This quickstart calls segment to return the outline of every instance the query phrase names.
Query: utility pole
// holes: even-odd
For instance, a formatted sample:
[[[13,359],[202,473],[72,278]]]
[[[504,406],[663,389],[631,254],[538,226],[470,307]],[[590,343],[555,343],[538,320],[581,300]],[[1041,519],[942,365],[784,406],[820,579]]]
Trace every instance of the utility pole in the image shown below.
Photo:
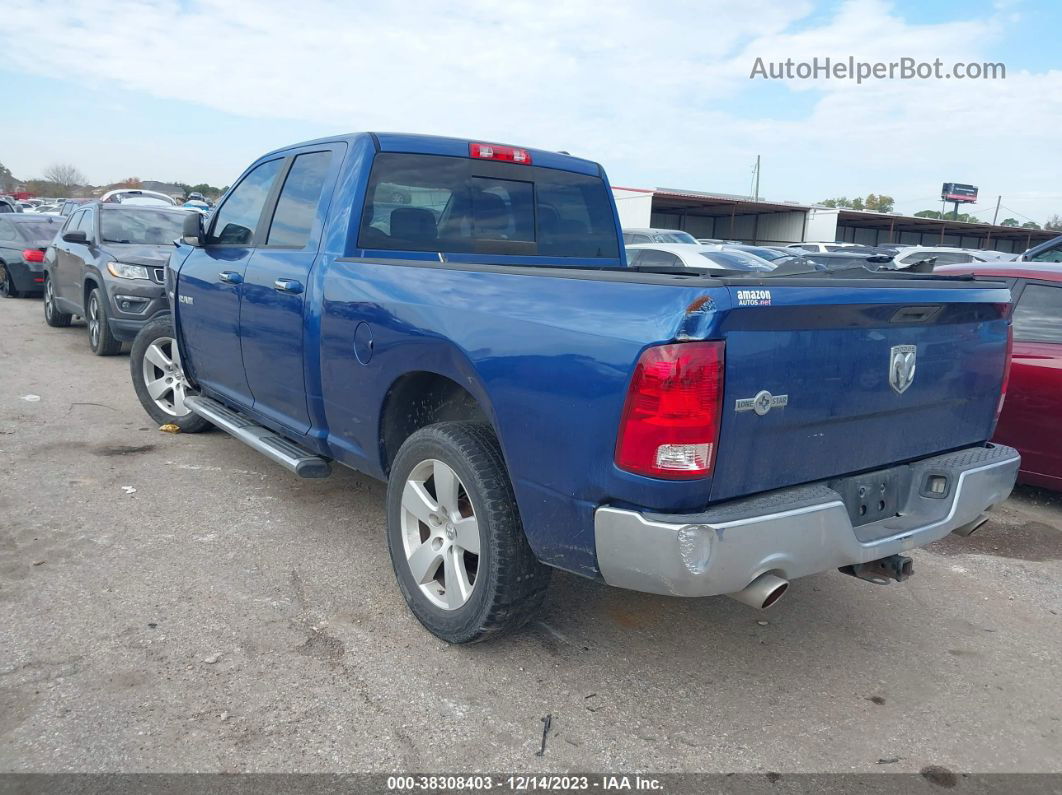
[[[993,220],[992,225],[996,225],[998,215],[1000,207],[1001,201],[1001,194],[997,198],[997,203],[995,211],[993,216]]]
[[[757,155],[755,169],[754,196],[754,201],[758,201],[759,199],[760,168],[760,161],[761,163],[760,155]]]

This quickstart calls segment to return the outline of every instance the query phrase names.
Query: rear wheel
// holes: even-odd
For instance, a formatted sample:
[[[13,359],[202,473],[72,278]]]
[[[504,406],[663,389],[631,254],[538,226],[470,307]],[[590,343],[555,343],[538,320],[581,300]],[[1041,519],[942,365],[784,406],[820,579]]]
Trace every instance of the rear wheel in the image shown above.
[[[99,356],[109,356],[121,352],[122,342],[114,337],[110,329],[108,319],[107,300],[106,296],[100,288],[94,288],[90,291],[87,303],[85,319],[88,327],[90,346],[92,351]]]
[[[186,397],[196,393],[186,380],[170,317],[165,315],[149,322],[138,334],[133,343],[130,358],[130,369],[135,391],[142,405],[153,420],[160,424],[173,424],[178,426],[182,432],[195,433],[208,429],[211,425],[208,421],[190,411],[185,402]]]
[[[447,422],[430,426],[414,433],[402,446],[394,462],[388,483],[387,508],[389,549],[398,583],[409,608],[429,631],[449,643],[475,642],[519,628],[536,613],[544,598],[551,570],[537,561],[525,537],[508,473],[495,435],[489,426],[471,422]]]
[[[10,273],[7,269],[4,263],[0,262],[0,297],[9,298],[17,298],[20,294],[14,284],[13,279]]]
[[[59,310],[56,304],[54,290],[51,278],[46,275],[45,278],[44,301],[43,305],[45,318],[47,325],[54,327],[67,327],[71,325],[72,315]]]

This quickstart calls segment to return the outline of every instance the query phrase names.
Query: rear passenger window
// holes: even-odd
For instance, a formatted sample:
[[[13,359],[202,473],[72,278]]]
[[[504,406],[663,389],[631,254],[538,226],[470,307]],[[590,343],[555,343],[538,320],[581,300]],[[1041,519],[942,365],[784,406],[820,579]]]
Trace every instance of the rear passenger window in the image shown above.
[[[254,169],[229,193],[227,198],[216,214],[211,232],[207,239],[208,244],[233,245],[249,246],[253,243],[256,227],[280,167],[282,160],[278,159],[261,164]]]
[[[333,154],[329,151],[298,155],[295,159],[286,178],[276,206],[266,243],[269,246],[304,248],[309,241],[324,183]]]
[[[609,193],[600,177],[532,166],[494,162],[488,163],[457,157],[384,153],[375,158],[362,215],[358,246],[369,249],[599,258],[619,256],[617,232]]]
[[[1018,340],[1040,342],[1062,343],[1062,287],[1028,284],[1025,288],[1015,308],[1013,317],[1014,337]]]

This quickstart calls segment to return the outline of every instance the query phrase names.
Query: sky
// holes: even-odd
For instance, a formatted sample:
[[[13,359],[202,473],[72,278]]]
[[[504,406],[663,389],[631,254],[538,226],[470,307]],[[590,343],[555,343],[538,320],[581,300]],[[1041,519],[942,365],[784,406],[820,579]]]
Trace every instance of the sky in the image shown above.
[[[1001,194],[1004,217],[1042,221],[1062,210],[1062,47],[1062,3],[1052,0],[673,0],[669,2],[562,0],[407,0],[402,3],[265,0],[4,0],[0,12],[0,108],[0,161],[21,179],[39,176],[51,163],[73,163],[95,185],[132,177],[226,186],[257,156],[278,146],[337,133],[370,130],[439,134],[571,152],[603,163],[613,184],[749,194],[756,155],[762,157],[760,196],[807,203],[838,196],[892,195],[900,212],[938,208],[941,182],[963,182],[980,187],[980,203],[964,209],[990,221]],[[813,59],[899,61],[1004,62],[1004,80],[769,80],[750,77],[755,62]]]

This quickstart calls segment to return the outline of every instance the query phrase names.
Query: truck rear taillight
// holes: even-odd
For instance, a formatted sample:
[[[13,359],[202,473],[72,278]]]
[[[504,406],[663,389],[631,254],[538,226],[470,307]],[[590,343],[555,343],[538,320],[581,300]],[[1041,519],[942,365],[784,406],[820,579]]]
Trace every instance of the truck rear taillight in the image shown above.
[[[997,424],[1005,401],[1008,388],[1011,369],[1011,362],[1013,350],[1013,326],[1008,323],[1007,332],[1007,337],[1005,361],[1002,383],[1002,387],[995,417]]]
[[[532,160],[530,153],[523,149],[513,147],[482,143],[469,143],[469,156],[478,159],[486,159],[524,164],[531,164]]]
[[[26,249],[22,251],[22,258],[25,263],[44,263],[44,252],[39,249]]]
[[[688,479],[704,477],[712,473],[718,438],[723,386],[724,342],[715,341],[680,343],[650,347],[644,351],[635,367],[622,415],[615,456],[617,467],[638,474],[671,479]]]

